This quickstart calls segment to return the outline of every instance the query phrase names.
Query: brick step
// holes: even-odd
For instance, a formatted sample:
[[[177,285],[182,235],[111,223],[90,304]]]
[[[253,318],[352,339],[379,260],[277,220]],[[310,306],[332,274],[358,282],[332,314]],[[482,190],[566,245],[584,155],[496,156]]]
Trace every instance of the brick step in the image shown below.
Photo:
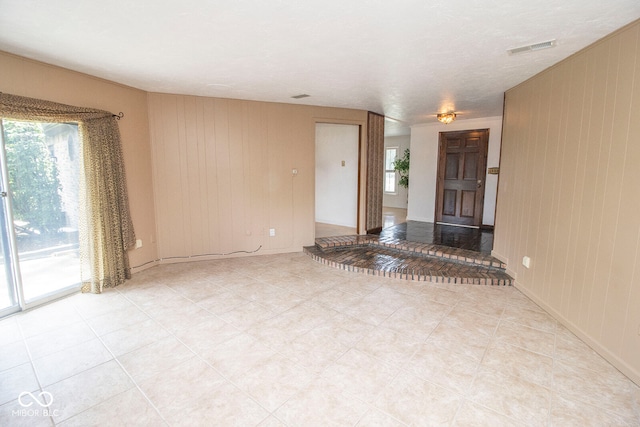
[[[506,264],[488,255],[466,250],[437,245],[412,242],[401,240],[381,242],[376,234],[363,236],[345,236],[316,239],[316,246],[304,247],[304,251],[318,262],[337,268],[369,274],[403,279],[441,283],[459,283],[497,285],[512,285],[512,278],[505,273]]]

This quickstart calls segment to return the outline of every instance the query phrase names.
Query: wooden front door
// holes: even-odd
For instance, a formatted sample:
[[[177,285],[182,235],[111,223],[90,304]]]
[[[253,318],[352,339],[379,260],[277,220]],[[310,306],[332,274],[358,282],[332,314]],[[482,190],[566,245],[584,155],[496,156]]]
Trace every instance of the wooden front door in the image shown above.
[[[436,203],[436,222],[478,227],[482,224],[482,217],[485,185],[486,163],[489,129],[478,130],[447,132],[440,132]]]

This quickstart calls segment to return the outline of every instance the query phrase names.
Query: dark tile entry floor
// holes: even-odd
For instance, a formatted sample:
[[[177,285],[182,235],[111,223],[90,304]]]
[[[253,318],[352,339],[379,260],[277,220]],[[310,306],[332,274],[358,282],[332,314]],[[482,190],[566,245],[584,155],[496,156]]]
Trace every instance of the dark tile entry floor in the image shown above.
[[[380,241],[393,240],[403,240],[413,242],[433,244],[463,249],[490,255],[493,247],[493,230],[487,230],[436,224],[432,223],[416,221],[407,221],[407,222],[399,224],[383,229],[379,236]]]

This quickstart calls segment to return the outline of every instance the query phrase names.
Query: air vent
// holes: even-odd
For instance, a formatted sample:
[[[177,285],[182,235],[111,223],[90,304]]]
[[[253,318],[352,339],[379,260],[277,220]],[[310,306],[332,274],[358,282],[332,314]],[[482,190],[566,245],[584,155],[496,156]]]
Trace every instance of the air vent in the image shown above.
[[[509,55],[519,54],[521,53],[535,51],[543,49],[551,48],[556,46],[556,39],[548,41],[533,44],[525,46],[509,49],[507,51]]]
[[[293,96],[290,98],[296,99],[300,99],[308,97],[310,97],[310,95],[306,94],[301,94],[299,95]]]

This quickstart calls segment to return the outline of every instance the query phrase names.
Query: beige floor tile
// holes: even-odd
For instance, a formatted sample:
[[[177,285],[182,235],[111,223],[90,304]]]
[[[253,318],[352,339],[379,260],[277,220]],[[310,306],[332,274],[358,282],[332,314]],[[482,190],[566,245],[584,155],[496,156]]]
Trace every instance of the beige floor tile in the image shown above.
[[[0,426],[17,427],[46,427],[53,426],[53,423],[46,408],[44,409],[38,406],[38,409],[26,408],[16,399],[0,406]],[[39,390],[33,394],[38,397]],[[29,403],[26,399],[22,402]],[[25,396],[27,398],[31,397]]]
[[[288,399],[304,389],[313,377],[312,371],[293,363],[293,361],[279,354],[275,354],[252,368],[248,371],[232,376],[232,382],[255,400],[263,407],[271,412],[275,410]]]
[[[239,329],[225,322],[217,316],[210,315],[207,319],[192,326],[178,331],[174,334],[179,340],[197,354],[201,354],[206,350],[223,342],[241,333]]]
[[[87,324],[93,329],[98,336],[102,336],[133,324],[139,323],[149,319],[149,316],[147,315],[134,305],[130,304],[115,311],[92,317],[87,320]]]
[[[173,403],[160,411],[170,425],[191,427],[196,426],[248,426],[257,425],[269,416],[268,412],[236,387],[229,383],[225,383],[209,391],[206,395],[194,396],[190,399]]]
[[[477,330],[469,329],[464,329],[454,325],[455,322],[441,322],[426,341],[437,347],[453,353],[458,353],[474,359],[479,362],[482,358],[492,338],[484,333],[484,329]]]
[[[66,325],[75,325],[83,323],[83,319],[72,302],[68,299],[62,299],[46,305],[20,313],[15,316],[25,337],[31,337],[37,335],[41,335],[48,332],[54,332]]]
[[[555,357],[559,360],[592,370],[602,371],[604,373],[611,373],[615,375],[617,370],[586,344],[566,329],[565,332],[556,334]]]
[[[377,358],[385,361],[396,366],[404,365],[420,347],[424,340],[409,331],[403,333],[387,328],[381,326],[376,328],[367,334],[357,343],[356,348]]]
[[[179,281],[170,285],[169,286],[182,296],[194,302],[217,295],[225,291],[220,285],[211,281],[209,277],[208,278],[187,282]]]
[[[511,294],[510,298],[507,304],[514,307],[522,308],[533,311],[544,312],[544,310],[525,295],[521,292],[516,289]]]
[[[277,289],[279,290],[262,296],[258,302],[263,306],[275,313],[281,313],[290,309],[305,301],[304,298],[293,292],[279,288]]]
[[[539,353],[550,357],[554,357],[556,338],[555,334],[528,327],[520,324],[507,321],[501,321],[495,334],[495,339],[499,340],[512,345]]]
[[[22,392],[36,392],[40,387],[32,367],[31,363],[25,363],[0,372],[0,405],[4,404],[13,400],[17,399]]]
[[[376,327],[368,323],[360,321],[350,316],[343,314],[338,314],[314,329],[318,332],[332,336],[335,340],[348,347],[355,345],[359,341],[368,333]]]
[[[514,346],[498,340],[493,342],[488,348],[483,358],[482,363],[483,366],[498,372],[520,378],[526,381],[550,388],[553,382],[553,358]]]
[[[548,426],[550,398],[550,391],[543,387],[509,375],[505,375],[481,367],[467,396],[473,402],[532,426]]]
[[[264,420],[259,424],[258,423],[258,427],[288,427],[284,423],[273,416],[270,416]]]
[[[113,359],[112,355],[105,347],[98,338],[86,342],[46,356],[32,360],[41,385],[44,387],[69,377]]]
[[[114,396],[57,425],[67,427],[98,427],[110,425],[127,426],[154,427],[166,425],[165,421],[161,417],[157,411],[150,405],[148,401],[137,388],[133,388],[120,394]]]
[[[184,401],[188,400],[197,399],[207,395],[212,390],[225,382],[224,378],[214,369],[205,362],[198,358],[193,358],[171,367],[160,374],[143,381],[138,382],[141,389],[158,410],[166,413],[165,409],[175,404],[180,404]]]
[[[381,394],[375,406],[406,424],[415,425],[443,426],[451,424],[462,400],[462,396],[429,382],[424,381],[408,373],[401,373]]]
[[[154,314],[154,310],[167,307],[173,307],[178,304],[183,303],[191,303],[172,289],[157,282],[154,286],[122,289],[121,291],[127,299],[146,312],[151,315]]]
[[[219,315],[248,302],[249,301],[228,290],[223,292],[203,299],[195,302],[197,305],[211,313]]]
[[[630,413],[638,408],[634,393],[638,387],[620,373],[595,371],[562,361],[556,360],[554,364],[554,390],[567,398],[584,402],[617,413]]]
[[[351,349],[330,365],[322,372],[322,376],[337,386],[343,393],[355,396],[368,403],[373,404],[377,397],[397,374],[399,372],[399,368],[356,349]]]
[[[463,395],[470,388],[479,366],[479,361],[459,353],[453,353],[427,342],[420,347],[413,357],[404,367],[405,371],[422,379],[427,380],[447,389]]]
[[[446,315],[442,321],[442,324],[449,326],[453,326],[475,332],[479,332],[489,336],[493,335],[500,320],[494,317],[467,311],[464,309],[456,306]]]
[[[373,408],[366,413],[360,420],[356,426],[357,427],[402,427],[407,425],[403,423],[389,415],[377,409]]]
[[[212,315],[212,314],[193,303],[188,303],[160,313],[158,312],[152,316],[159,324],[170,332],[174,333],[180,330],[188,328]]]
[[[348,350],[348,346],[343,344],[327,331],[320,329],[314,329],[306,333],[297,337],[285,346],[278,348],[279,352],[297,363],[311,370],[315,373],[319,373],[336,360]]]
[[[72,417],[84,411],[134,387],[129,377],[120,367],[116,361],[113,360],[87,370],[47,387],[47,391],[54,397],[54,401],[50,408],[53,413],[53,419],[57,423]]]
[[[266,296],[276,294],[283,291],[282,289],[259,280],[251,278],[247,278],[244,282],[233,287],[232,291],[236,294],[245,299],[251,301],[256,301],[264,299]]]
[[[0,320],[0,346],[1,346],[23,340],[22,334],[19,327],[17,319],[20,315],[15,315],[9,317],[5,319]]]
[[[419,338],[426,339],[432,332],[451,308],[450,306],[434,302],[427,302],[424,304],[414,304],[405,306],[394,311],[381,325],[399,332],[410,333]]]
[[[616,413],[605,410],[599,407],[556,395],[553,400],[551,408],[551,425],[556,426],[594,427],[605,426],[617,426],[621,427],[626,426],[630,427],[640,425],[640,414],[631,412]]]
[[[557,321],[546,313],[535,310],[524,309],[519,307],[507,306],[503,314],[502,319],[547,332],[555,333],[556,329]]]
[[[171,367],[194,357],[196,355],[173,336],[169,336],[153,343],[118,357],[118,359],[126,371],[137,381],[143,381],[156,375],[161,374]]]
[[[515,288],[402,281],[330,269],[298,253],[164,265],[135,274],[133,279],[100,295],[79,294],[0,321],[0,399],[0,425],[51,425],[49,418],[15,418],[18,394],[28,388],[40,393],[35,369],[54,398],[55,422],[64,425],[258,425],[268,426],[327,425],[499,425],[640,425],[640,389]],[[29,350],[36,359],[30,364]],[[256,314],[271,313],[266,319]]]
[[[169,332],[158,324],[156,321],[150,319],[148,320],[134,324],[105,335],[101,338],[107,348],[117,357],[138,349],[145,346],[153,343],[168,336]]]
[[[342,425],[347,426],[353,425],[368,409],[367,405],[356,397],[344,394],[338,385],[324,378],[316,378],[301,392],[291,398],[274,413],[276,417],[290,426]]]
[[[525,427],[528,423],[521,422],[505,416],[480,405],[467,401],[465,401],[457,414],[453,425],[461,427],[484,427],[488,426],[495,427]]]
[[[84,293],[80,293],[73,296],[71,300],[76,309],[84,318],[88,320],[93,318],[102,316],[108,313],[116,313],[128,310],[135,306],[116,289],[110,288],[100,294]]]
[[[23,340],[19,340],[17,341],[9,342],[4,344],[0,344],[0,372],[19,365],[26,363],[30,361],[29,355],[27,349]]]
[[[265,307],[253,301],[250,301],[246,303],[238,306],[231,310],[219,315],[221,319],[233,326],[241,330],[247,329],[256,323],[270,318],[276,315]]]
[[[431,284],[426,284],[423,290],[423,296],[433,301],[451,306],[455,306],[460,299],[461,299],[463,295],[462,293],[436,287]]]
[[[79,322],[64,325],[57,329],[31,336],[26,339],[26,343],[32,358],[36,359],[51,354],[58,352],[91,340],[96,338],[95,334],[91,329],[84,321],[80,320]]]
[[[215,346],[202,351],[202,357],[228,379],[235,375],[241,373],[246,372],[258,364],[266,360],[275,354],[275,350],[270,348],[257,339],[246,333],[242,333],[231,338]]]
[[[319,304],[327,306],[339,312],[344,312],[352,305],[360,301],[362,297],[337,289],[332,288],[321,292],[314,296],[312,300]]]
[[[467,310],[476,313],[494,317],[500,317],[504,311],[506,303],[502,301],[497,301],[487,298],[481,297],[465,296],[459,300],[456,306],[458,309]]]

